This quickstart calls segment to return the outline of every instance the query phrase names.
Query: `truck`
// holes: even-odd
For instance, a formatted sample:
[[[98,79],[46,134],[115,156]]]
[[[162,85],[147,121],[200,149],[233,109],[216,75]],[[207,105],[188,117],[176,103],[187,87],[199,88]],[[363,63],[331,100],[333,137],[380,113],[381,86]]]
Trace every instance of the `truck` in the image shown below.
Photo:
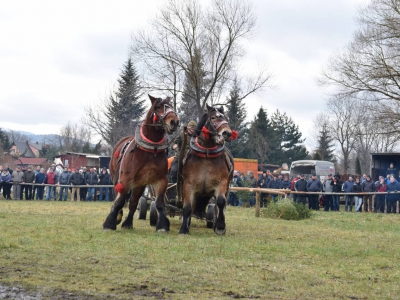
[[[314,174],[320,179],[324,179],[327,175],[331,174],[335,174],[335,167],[333,163],[328,161],[316,160],[299,160],[291,162],[290,171],[290,176],[293,177],[298,174],[302,174],[308,177]]]
[[[399,174],[400,162],[400,153],[371,153],[371,169],[370,174],[372,180],[377,181],[379,178],[379,176],[384,176],[393,174],[396,179],[399,180],[400,172]],[[393,171],[388,170],[392,162],[394,166]]]

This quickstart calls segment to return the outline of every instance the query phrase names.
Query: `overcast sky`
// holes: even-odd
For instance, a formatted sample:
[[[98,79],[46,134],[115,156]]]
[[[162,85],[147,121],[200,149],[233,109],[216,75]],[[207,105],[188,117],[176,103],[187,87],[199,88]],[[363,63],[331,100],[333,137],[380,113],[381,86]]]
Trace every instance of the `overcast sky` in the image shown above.
[[[163,2],[162,0],[129,1],[29,1],[0,1],[0,127],[31,132],[36,134],[55,133],[69,122],[78,124],[85,112],[84,108],[104,97],[115,84],[122,66],[129,54],[130,36],[135,29],[145,24]],[[248,43],[245,65],[250,67],[260,60],[265,60],[274,76],[275,90],[268,89],[246,100],[250,120],[254,117],[261,105],[270,112],[279,109],[293,118],[305,137],[309,138],[313,116],[324,109],[326,91],[316,85],[316,78],[332,53],[340,49],[349,42],[356,27],[355,17],[358,7],[367,4],[368,0],[253,0],[257,21],[256,37]]]

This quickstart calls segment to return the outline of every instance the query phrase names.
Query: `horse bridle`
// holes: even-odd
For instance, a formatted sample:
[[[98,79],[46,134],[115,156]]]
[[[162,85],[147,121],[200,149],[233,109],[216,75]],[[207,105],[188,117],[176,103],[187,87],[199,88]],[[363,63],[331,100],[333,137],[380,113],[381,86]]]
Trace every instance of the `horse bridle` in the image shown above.
[[[223,119],[220,121],[214,121],[214,123],[211,119],[211,116],[209,116],[207,120],[205,125],[210,124],[210,129],[212,130],[209,130],[210,134],[217,135],[218,133],[218,129],[223,125],[228,123],[225,118],[225,116],[224,114],[215,109],[216,113],[215,116],[218,118],[222,117],[225,119]]]
[[[157,117],[157,123],[155,124],[144,124],[142,125],[150,126],[161,127],[165,130],[167,130],[166,126],[167,126],[165,119],[170,113],[174,113],[176,114],[172,107],[170,105],[166,104],[164,104],[164,112],[161,114],[160,115],[154,107],[153,113],[151,116],[153,117],[155,114]],[[162,101],[162,99],[158,97],[157,102],[158,100]]]

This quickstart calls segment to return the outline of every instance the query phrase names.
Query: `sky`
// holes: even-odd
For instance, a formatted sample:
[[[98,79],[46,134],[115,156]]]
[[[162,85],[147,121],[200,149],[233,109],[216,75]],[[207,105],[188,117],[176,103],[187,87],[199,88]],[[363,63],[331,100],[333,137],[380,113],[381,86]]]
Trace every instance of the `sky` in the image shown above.
[[[60,129],[68,123],[80,123],[85,114],[85,108],[103,98],[114,88],[122,66],[128,58],[132,32],[143,26],[156,14],[159,7],[163,4],[163,0],[129,1],[88,1],[29,1],[17,1],[0,0],[0,127],[40,134],[59,133]],[[246,45],[247,53],[242,63],[246,72],[251,73],[260,61],[265,62],[273,76],[273,89],[267,88],[247,98],[246,103],[249,119],[253,119],[261,106],[271,113],[277,109],[293,118],[306,140],[306,145],[312,145],[313,119],[316,114],[323,112],[328,95],[327,90],[318,86],[316,80],[331,55],[345,46],[351,39],[356,27],[356,14],[361,5],[366,5],[369,0],[330,0],[253,0],[254,11],[258,19],[254,36]]]

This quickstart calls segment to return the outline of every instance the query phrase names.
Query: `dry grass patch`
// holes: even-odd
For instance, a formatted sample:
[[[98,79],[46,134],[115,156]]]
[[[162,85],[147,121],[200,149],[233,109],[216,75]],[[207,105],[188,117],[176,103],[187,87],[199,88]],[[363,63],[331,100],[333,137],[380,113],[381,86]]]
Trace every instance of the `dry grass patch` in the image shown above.
[[[35,290],[50,298],[58,294],[72,293],[83,299],[100,298],[112,298],[181,299],[185,298],[220,299],[238,298],[317,299],[397,299],[400,291],[400,252],[398,247],[400,240],[400,216],[394,215],[318,212],[310,219],[299,221],[274,220],[254,217],[254,210],[234,207],[227,207],[227,235],[218,237],[202,222],[192,219],[191,234],[187,236],[178,236],[180,222],[177,217],[171,220],[171,232],[167,234],[156,234],[148,221],[134,220],[134,230],[102,231],[102,223],[109,211],[110,203],[91,203],[6,201],[2,200],[0,206],[0,283],[11,285],[20,284],[26,288]]]

